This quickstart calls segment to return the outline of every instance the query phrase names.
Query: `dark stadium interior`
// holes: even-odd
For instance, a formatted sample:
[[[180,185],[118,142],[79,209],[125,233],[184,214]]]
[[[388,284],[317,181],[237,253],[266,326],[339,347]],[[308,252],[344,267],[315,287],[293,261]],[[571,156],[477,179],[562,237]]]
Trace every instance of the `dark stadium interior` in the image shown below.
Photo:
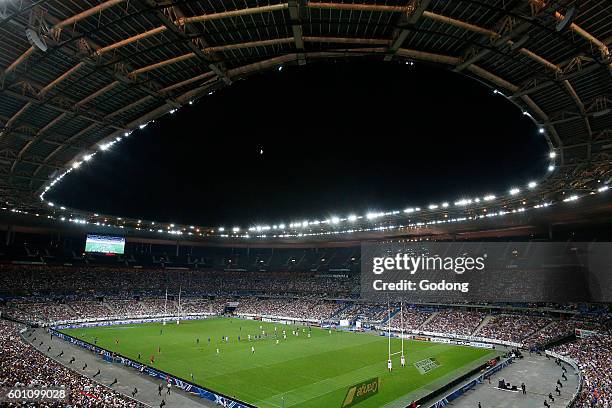
[[[215,0],[0,0],[0,406],[66,408],[254,408],[438,408],[450,405],[456,408],[610,408],[612,404],[612,3],[608,0],[245,0],[238,2]]]

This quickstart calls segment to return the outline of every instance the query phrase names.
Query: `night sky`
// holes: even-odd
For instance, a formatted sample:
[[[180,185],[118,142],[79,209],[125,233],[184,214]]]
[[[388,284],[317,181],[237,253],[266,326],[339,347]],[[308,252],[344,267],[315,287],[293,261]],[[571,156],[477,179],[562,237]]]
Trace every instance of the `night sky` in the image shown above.
[[[548,165],[545,141],[532,122],[513,105],[478,82],[457,74],[427,65],[355,61],[349,63],[317,63],[260,74],[238,82],[135,132],[126,140],[99,154],[63,180],[46,198],[60,204],[108,214],[171,222],[216,226],[267,224],[325,218],[377,210],[391,210],[456,199],[474,194],[502,193],[515,184],[522,185],[544,174]]]

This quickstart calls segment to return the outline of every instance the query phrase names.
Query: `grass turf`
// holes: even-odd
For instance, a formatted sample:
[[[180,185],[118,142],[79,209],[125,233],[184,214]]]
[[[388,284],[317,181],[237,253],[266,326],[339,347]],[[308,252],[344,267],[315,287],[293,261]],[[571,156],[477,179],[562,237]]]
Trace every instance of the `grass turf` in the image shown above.
[[[315,407],[340,407],[350,386],[373,377],[380,377],[379,393],[360,403],[358,407],[404,407],[413,399],[448,382],[495,355],[491,350],[418,341],[405,341],[406,367],[400,367],[399,355],[393,356],[393,372],[387,372],[388,341],[384,337],[359,333],[329,331],[313,328],[308,339],[309,329],[305,327],[226,318],[214,318],[194,321],[170,322],[165,326],[159,323],[124,325],[90,328],[66,329],[61,332],[92,343],[96,337],[99,346],[136,360],[140,352],[142,363],[150,364],[150,356],[155,356],[154,367],[190,381],[193,373],[193,382],[222,393],[262,407],[281,407],[284,399],[284,406],[300,408]],[[424,375],[419,372],[413,363],[432,357],[441,365]],[[272,337],[248,342],[247,337],[261,334],[260,326]],[[400,351],[400,340],[393,339],[391,352]],[[275,326],[280,340],[278,345],[273,337]],[[299,329],[299,337],[291,335],[295,328]],[[229,336],[229,342],[222,342],[222,336]],[[287,340],[283,339],[282,330],[286,330]],[[255,353],[250,352],[253,345]]]

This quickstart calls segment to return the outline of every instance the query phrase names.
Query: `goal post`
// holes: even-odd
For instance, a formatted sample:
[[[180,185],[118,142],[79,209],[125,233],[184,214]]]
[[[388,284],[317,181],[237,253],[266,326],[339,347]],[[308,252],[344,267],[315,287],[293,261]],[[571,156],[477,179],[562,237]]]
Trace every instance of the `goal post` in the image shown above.
[[[403,311],[403,302],[400,302],[400,341],[401,347],[399,351],[392,352],[391,338],[391,309],[390,302],[388,302],[388,361],[391,361],[393,356],[400,355],[400,357],[405,359],[404,334]]]

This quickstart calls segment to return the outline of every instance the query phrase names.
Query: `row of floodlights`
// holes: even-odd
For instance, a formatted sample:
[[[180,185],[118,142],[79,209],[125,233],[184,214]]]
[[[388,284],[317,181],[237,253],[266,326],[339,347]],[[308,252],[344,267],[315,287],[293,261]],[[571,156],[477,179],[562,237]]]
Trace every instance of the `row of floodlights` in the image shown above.
[[[335,216],[325,220],[305,221],[289,223],[289,228],[293,229],[306,228],[323,224],[334,225],[344,222],[354,222],[365,217],[368,220],[375,220],[382,217],[400,214],[400,211],[393,211],[389,212],[370,212],[363,216],[352,214],[345,218]],[[39,198],[44,202],[44,195],[70,172],[79,168],[83,163],[91,161],[97,152],[84,154],[81,160],[74,161],[71,166],[63,173],[52,180],[50,184],[46,186]],[[463,198],[453,203],[456,206],[461,207],[482,202],[489,202],[496,199],[495,195],[490,194],[480,198],[471,199]],[[256,226],[249,228],[249,232],[260,233],[272,230],[286,230],[286,225],[282,223],[281,224],[270,226]],[[123,137],[117,136],[113,139],[98,146],[100,150],[105,151],[109,149],[114,145],[130,135],[133,131],[125,131]],[[432,211],[442,208],[448,208],[450,205],[447,201],[440,204],[430,204],[427,208]],[[403,213],[410,214],[421,211],[421,207],[411,207],[403,210]],[[514,187],[509,190],[510,196],[515,196],[521,192],[520,188]],[[534,180],[526,185],[529,189],[533,189],[538,186]],[[238,233],[241,231],[241,227],[233,227],[231,232]],[[549,155],[550,159],[555,159],[556,155],[556,151],[551,151]],[[139,125],[139,129],[144,129],[151,122],[147,122]],[[548,170],[553,172],[554,168],[554,162],[549,165]],[[545,133],[544,127],[539,127],[539,133]],[[225,232],[225,227],[219,227],[218,232]],[[178,110],[174,108],[167,113],[173,114]],[[53,206],[53,203],[48,202],[48,205]],[[278,69],[282,71],[282,64]],[[501,93],[495,89],[494,93]],[[194,101],[189,101],[190,106]],[[529,113],[524,111],[523,113],[529,115]]]
[[[272,235],[262,234],[261,233],[269,230],[269,227],[253,227],[249,230],[261,234],[257,235],[245,234],[240,234],[240,227],[236,227],[232,228],[232,234],[226,233],[224,227],[220,227],[215,231],[219,233],[218,237],[249,238],[253,237],[260,238],[266,238],[270,237],[277,238],[309,237],[316,236],[335,235],[359,232],[370,232],[423,227],[434,225],[461,222],[501,216],[511,214],[522,213],[528,210],[528,207],[523,206],[510,210],[503,210],[464,217],[438,219],[425,222],[417,222],[406,224],[367,227],[339,230],[317,232],[289,233],[276,233]],[[98,226],[113,227],[118,227],[110,223],[97,221],[95,222],[89,221],[83,218],[68,218],[62,215],[59,220],[80,224],[89,224]],[[161,229],[155,230],[159,233],[167,233],[171,235],[184,235],[183,231],[176,229],[174,224],[170,224],[167,230]],[[534,205],[530,208],[537,209],[546,208],[553,204],[552,202],[544,202]],[[565,203],[578,201],[581,196],[574,194],[562,200]],[[589,194],[603,193],[609,190],[609,185],[602,185],[597,190]],[[12,208],[11,212],[23,214],[30,214],[26,211]],[[190,225],[189,229],[195,229],[198,233],[200,229]],[[47,214],[47,218],[55,219],[57,217]],[[187,235],[194,235],[196,234],[188,230]],[[140,229],[141,220],[139,220],[137,229]],[[2,207],[1,210],[10,210],[6,207]],[[153,232],[155,229],[149,227],[149,231]],[[124,225],[120,225],[119,228],[124,228]],[[53,202],[48,205],[54,206]],[[65,210],[65,206],[60,208]],[[200,233],[198,235],[202,236],[204,234]],[[270,229],[275,229],[274,226]]]
[[[320,225],[336,225],[342,222],[354,222],[361,219],[375,220],[381,217],[397,215],[401,213],[400,211],[392,211],[390,212],[369,212],[364,216],[350,215],[346,218],[342,218],[334,216],[325,220],[305,221],[291,223],[287,226],[291,229],[307,228]],[[463,207],[472,204],[478,204],[482,202],[490,202],[496,199],[495,195],[490,194],[480,198],[469,199],[465,198],[454,202],[454,206]],[[249,228],[248,231],[254,233],[261,233],[273,230],[285,230],[287,225],[283,223],[271,226],[254,226]],[[428,209],[433,211],[442,208],[447,208],[451,206],[447,201],[440,204],[429,204]],[[406,214],[411,214],[421,211],[421,207],[410,207],[401,211]],[[519,194],[521,190],[516,187],[509,190],[509,194],[512,196]],[[527,184],[528,189],[533,189],[537,187],[537,182],[531,182]],[[241,227],[236,226],[231,229],[232,233],[236,234],[241,231]],[[607,190],[609,186],[604,186],[598,189],[599,193]],[[216,231],[221,233],[226,231],[224,227],[219,227]],[[174,228],[174,224],[169,224],[168,229]],[[51,202],[46,203],[52,207],[56,205]],[[563,201],[573,201],[568,198]],[[138,220],[139,227],[142,220]],[[59,209],[66,210],[63,206]],[[150,224],[155,226],[155,221]],[[176,234],[180,233],[177,230]]]
[[[400,213],[411,214],[422,211],[420,207],[409,207],[402,211],[378,212],[370,212],[363,216],[352,214],[344,218],[335,216],[324,220],[320,220],[295,222],[288,224],[289,229],[296,229],[314,227],[321,225],[336,225],[342,222],[354,222],[361,219],[374,220],[382,217],[399,215]],[[464,207],[471,204],[477,204],[483,202],[490,202],[496,199],[495,195],[490,194],[480,198],[469,199],[464,198],[454,202],[454,206],[460,207]],[[288,226],[282,222],[281,224],[271,226],[267,225],[250,227],[247,231],[254,232],[264,232],[272,230],[283,230]],[[451,207],[447,201],[440,204],[430,204],[427,208],[433,211],[441,208],[444,209]],[[519,194],[521,190],[517,187],[509,189],[509,194],[513,196]],[[537,187],[537,183],[533,181],[527,184],[528,189],[533,189]],[[231,229],[232,233],[237,233],[241,231],[241,227],[236,226]],[[219,227],[218,232],[225,232],[225,227]]]

